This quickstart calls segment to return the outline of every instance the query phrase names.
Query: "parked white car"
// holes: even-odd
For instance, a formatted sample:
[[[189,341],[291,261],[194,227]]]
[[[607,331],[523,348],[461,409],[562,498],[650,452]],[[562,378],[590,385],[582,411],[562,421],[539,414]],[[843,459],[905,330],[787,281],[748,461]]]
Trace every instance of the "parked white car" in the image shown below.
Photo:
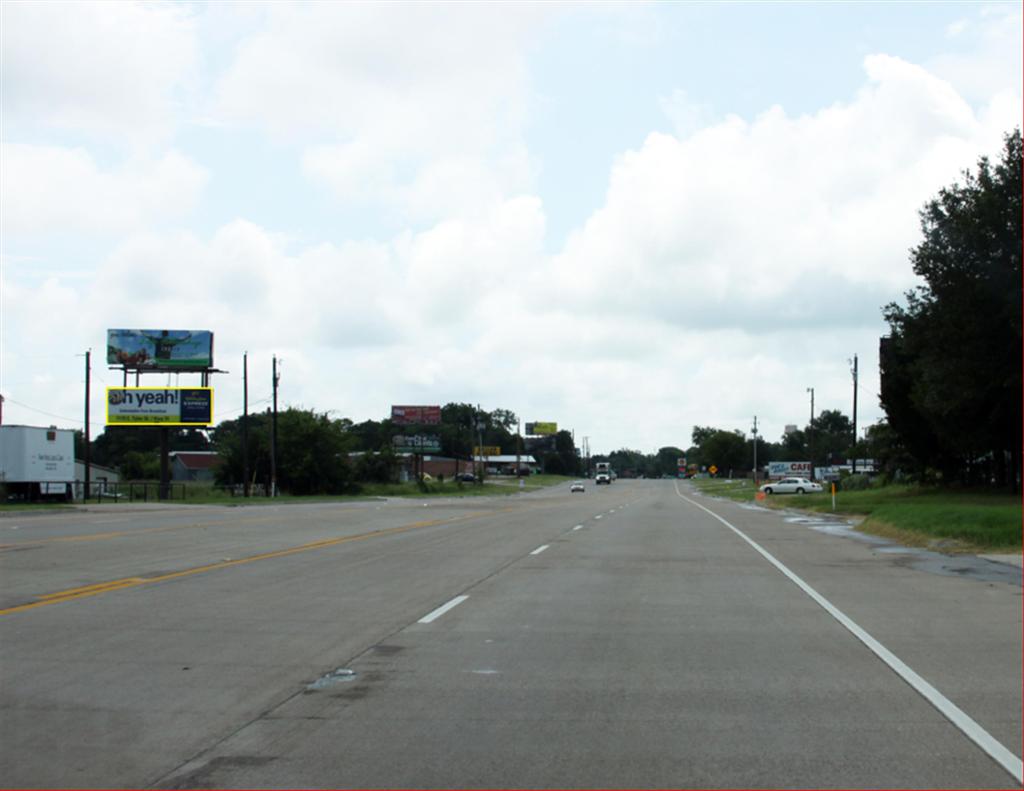
[[[812,492],[823,492],[822,485],[804,478],[796,477],[788,477],[777,481],[773,481],[765,484],[760,487],[760,491],[768,495],[789,493],[802,494]]]

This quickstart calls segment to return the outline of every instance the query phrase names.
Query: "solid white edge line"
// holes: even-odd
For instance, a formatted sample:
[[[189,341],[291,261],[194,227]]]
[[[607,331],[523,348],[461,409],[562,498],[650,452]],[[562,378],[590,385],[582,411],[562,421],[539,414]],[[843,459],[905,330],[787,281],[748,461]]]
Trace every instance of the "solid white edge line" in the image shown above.
[[[550,545],[543,545],[530,552],[530,555],[537,555],[548,549]]]
[[[942,714],[1020,783],[1024,783],[1024,762],[994,738],[979,724],[891,652],[767,551],[722,517],[704,506],[681,493],[676,482],[676,492],[679,497],[704,511],[733,531],[780,571],[849,631]]]
[[[455,597],[445,604],[437,608],[419,620],[418,623],[427,624],[432,622],[470,597],[467,595],[461,595]]]

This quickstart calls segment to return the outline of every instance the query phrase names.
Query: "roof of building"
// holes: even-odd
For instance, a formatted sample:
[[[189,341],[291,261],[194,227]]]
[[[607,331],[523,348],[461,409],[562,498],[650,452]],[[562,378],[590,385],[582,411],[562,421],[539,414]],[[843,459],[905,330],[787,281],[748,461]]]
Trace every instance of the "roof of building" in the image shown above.
[[[220,457],[217,452],[207,451],[179,451],[168,454],[173,459],[177,459],[181,464],[187,468],[196,470],[209,469],[220,463]]]
[[[522,454],[518,456],[514,455],[505,455],[477,456],[473,458],[478,461],[482,461],[485,463],[515,463],[518,459],[520,463],[529,464],[536,464],[536,461],[532,455]]]

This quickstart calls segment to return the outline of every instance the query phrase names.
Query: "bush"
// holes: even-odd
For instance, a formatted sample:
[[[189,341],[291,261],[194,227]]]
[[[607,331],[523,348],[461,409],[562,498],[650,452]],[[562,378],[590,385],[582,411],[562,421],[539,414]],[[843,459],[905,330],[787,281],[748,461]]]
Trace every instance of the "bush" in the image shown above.
[[[867,475],[858,473],[846,476],[841,479],[840,484],[842,489],[848,491],[856,491],[865,490],[871,487],[871,479]]]

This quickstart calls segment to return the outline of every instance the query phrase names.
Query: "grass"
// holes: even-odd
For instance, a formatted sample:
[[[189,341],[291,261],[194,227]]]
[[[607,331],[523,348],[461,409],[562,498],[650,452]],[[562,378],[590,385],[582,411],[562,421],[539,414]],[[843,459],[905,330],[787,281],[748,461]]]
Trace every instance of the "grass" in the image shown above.
[[[524,487],[520,490],[518,478],[490,476],[485,484],[463,483],[451,480],[425,482],[422,488],[414,482],[391,484],[362,484],[357,492],[344,495],[300,496],[283,494],[273,499],[261,496],[246,498],[232,495],[226,491],[205,483],[186,483],[186,496],[182,500],[179,485],[175,484],[170,504],[252,506],[323,502],[341,502],[384,497],[402,497],[413,498],[502,496],[513,495],[520,491],[534,491],[573,480],[569,476],[553,475],[534,475],[524,479]],[[58,508],[69,509],[72,505],[38,503],[40,504],[0,504],[0,513],[21,510],[28,511]],[[127,497],[119,500],[105,499],[104,504],[128,503]],[[151,494],[148,502],[159,502]],[[134,502],[144,502],[140,498]]]
[[[988,491],[923,488],[893,485],[858,491],[837,491],[835,513],[865,517],[857,529],[913,546],[928,546],[954,552],[1020,551],[1022,544],[1022,510],[1020,497]],[[693,481],[706,494],[742,501],[752,501],[755,492],[752,481],[729,481],[706,479]],[[831,493],[798,496],[771,496],[759,503],[770,507],[789,507],[818,512],[833,513]]]
[[[55,510],[69,510],[73,508],[71,504],[52,502],[40,502],[36,503],[0,503],[0,513],[35,512],[41,512]]]

